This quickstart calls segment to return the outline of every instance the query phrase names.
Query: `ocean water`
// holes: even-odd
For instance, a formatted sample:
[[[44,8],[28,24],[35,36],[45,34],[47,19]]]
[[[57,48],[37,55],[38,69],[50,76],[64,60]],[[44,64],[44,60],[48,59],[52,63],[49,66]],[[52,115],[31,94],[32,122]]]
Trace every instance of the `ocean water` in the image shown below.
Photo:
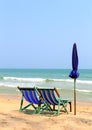
[[[42,87],[57,87],[60,93],[63,98],[71,98],[69,99],[73,100],[73,94],[74,84],[74,80],[69,77],[69,74],[71,70],[67,69],[0,69],[0,94],[5,93],[16,94],[20,94],[17,88],[17,86],[26,87],[35,87],[33,86]],[[92,101],[92,69],[83,69],[79,70],[80,75],[79,77],[76,81],[76,88],[77,100],[90,101]]]

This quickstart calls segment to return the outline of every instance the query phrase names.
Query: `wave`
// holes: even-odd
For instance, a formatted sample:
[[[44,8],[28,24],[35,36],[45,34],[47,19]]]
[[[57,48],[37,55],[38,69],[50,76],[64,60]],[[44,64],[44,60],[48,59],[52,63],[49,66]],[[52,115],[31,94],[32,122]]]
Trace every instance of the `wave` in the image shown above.
[[[47,78],[49,79],[45,78],[28,78],[14,77],[0,77],[0,80],[10,81],[14,81],[18,82],[16,81],[21,82],[63,82],[72,83],[75,81],[73,79],[53,79]],[[92,81],[90,80],[76,80],[77,83],[80,84],[92,84]]]
[[[83,92],[88,93],[92,93],[92,90],[85,90],[75,89],[79,92]]]
[[[34,83],[22,83],[14,82],[16,83],[10,82],[0,82],[0,87],[13,87],[13,88],[18,86],[27,87],[33,87],[37,85]]]
[[[32,83],[28,84],[30,83],[27,84],[23,83],[0,83],[0,87],[7,87],[5,88],[9,87],[12,88],[16,88],[18,86],[27,87],[31,86],[30,87],[38,86],[36,84]],[[83,89],[76,89],[77,92],[84,93],[92,93],[92,90],[88,89],[89,90]],[[72,89],[71,88],[71,90],[72,90]],[[68,89],[68,91],[69,91],[69,90]]]
[[[59,82],[63,81],[67,81],[69,80],[61,79],[52,79],[38,78],[27,78],[13,77],[4,77],[1,79],[5,80],[9,81],[7,80],[12,81],[19,81],[32,82],[56,82],[54,81]]]
[[[92,80],[77,80],[78,83],[83,84],[92,84]]]
[[[68,82],[73,83],[75,81],[72,79],[46,79],[46,82],[53,82],[51,81],[55,82],[53,81],[58,82]],[[76,82],[80,84],[92,84],[92,81],[90,80],[91,81],[87,80],[77,80]]]
[[[32,82],[40,82],[45,81],[45,79],[39,78],[24,78],[12,77],[5,77],[2,79],[6,80],[19,81]]]
[[[15,84],[13,83],[14,84],[9,83],[0,83],[0,87],[17,87],[18,85],[19,84]]]

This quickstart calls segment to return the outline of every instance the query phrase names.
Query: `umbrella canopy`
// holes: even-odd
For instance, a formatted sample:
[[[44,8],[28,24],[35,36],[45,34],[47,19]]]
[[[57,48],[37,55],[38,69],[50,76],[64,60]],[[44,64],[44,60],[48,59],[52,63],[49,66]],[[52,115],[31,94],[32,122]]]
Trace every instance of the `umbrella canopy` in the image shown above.
[[[77,72],[78,68],[78,59],[77,48],[76,43],[74,43],[72,53],[72,70],[69,75],[70,77],[74,79],[74,115],[76,115],[76,80],[79,76],[79,73]]]
[[[72,53],[72,69],[74,69],[70,72],[69,76],[74,79],[78,78],[79,77],[79,73],[77,72],[78,68],[78,59],[77,48],[76,43],[74,43]]]

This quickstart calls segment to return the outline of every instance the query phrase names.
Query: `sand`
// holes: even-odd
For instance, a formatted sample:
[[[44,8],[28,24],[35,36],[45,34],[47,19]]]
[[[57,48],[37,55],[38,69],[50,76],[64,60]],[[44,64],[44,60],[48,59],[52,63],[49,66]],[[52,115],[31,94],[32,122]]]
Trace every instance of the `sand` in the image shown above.
[[[8,95],[2,95],[4,94],[0,95],[0,130],[92,130],[92,102],[78,102],[77,100],[77,113],[75,116],[73,111],[68,114],[66,113],[61,113],[60,115],[56,116],[56,115],[38,114],[32,114],[32,108],[30,108],[30,110],[24,113],[25,112],[19,112],[20,101],[21,97],[20,96]]]

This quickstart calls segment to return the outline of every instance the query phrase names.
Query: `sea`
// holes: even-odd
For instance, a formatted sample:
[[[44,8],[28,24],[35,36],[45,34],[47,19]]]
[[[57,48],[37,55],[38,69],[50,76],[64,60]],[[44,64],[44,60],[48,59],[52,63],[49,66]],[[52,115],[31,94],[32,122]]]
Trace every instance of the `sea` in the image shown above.
[[[0,94],[15,94],[17,95],[22,94],[18,91],[17,86],[24,87],[35,87],[52,88],[56,87],[58,90],[62,98],[74,100],[74,79],[73,79],[69,77],[69,73],[71,72],[71,69],[0,69]],[[76,80],[76,97],[78,101],[88,101],[92,102],[92,69],[80,69],[77,71],[81,74],[80,75]]]

